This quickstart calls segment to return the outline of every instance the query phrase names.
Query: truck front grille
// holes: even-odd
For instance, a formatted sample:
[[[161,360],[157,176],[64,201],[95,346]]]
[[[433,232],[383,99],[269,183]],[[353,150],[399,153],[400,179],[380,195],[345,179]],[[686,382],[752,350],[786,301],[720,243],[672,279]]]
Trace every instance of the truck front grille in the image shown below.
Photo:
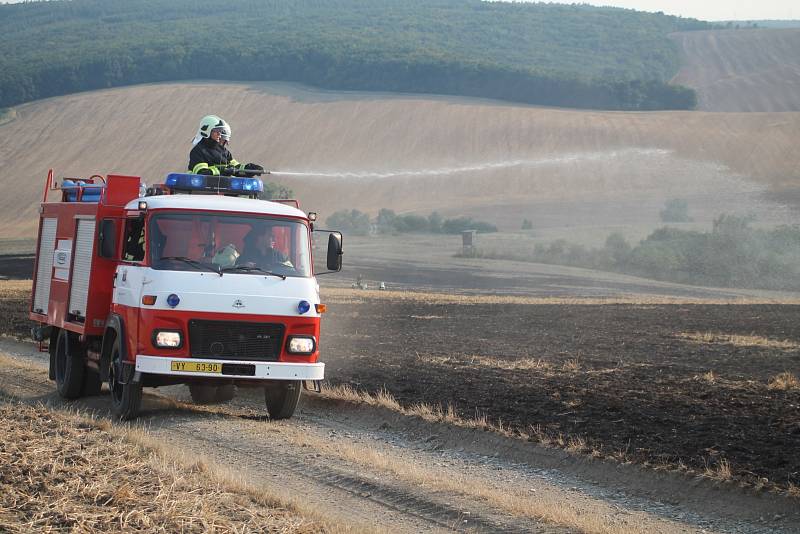
[[[254,323],[226,321],[189,320],[189,339],[191,356],[198,358],[267,361],[277,361],[282,347],[284,334],[284,325],[272,323]]]

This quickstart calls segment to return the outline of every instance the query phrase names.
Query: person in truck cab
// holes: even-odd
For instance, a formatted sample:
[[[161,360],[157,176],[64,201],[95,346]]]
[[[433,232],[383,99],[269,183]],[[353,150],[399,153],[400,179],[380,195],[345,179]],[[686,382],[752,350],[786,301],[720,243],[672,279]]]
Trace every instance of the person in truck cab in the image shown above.
[[[294,268],[287,255],[285,254],[276,247],[271,226],[265,225],[257,225],[244,237],[244,250],[242,254],[238,259],[237,264],[269,270],[277,266],[289,268]]]
[[[227,147],[231,136],[231,128],[224,120],[215,115],[209,115],[202,118],[198,131],[193,140],[193,147],[190,153],[188,169],[192,174],[252,176],[265,172],[263,166],[252,163],[242,164],[235,160]]]

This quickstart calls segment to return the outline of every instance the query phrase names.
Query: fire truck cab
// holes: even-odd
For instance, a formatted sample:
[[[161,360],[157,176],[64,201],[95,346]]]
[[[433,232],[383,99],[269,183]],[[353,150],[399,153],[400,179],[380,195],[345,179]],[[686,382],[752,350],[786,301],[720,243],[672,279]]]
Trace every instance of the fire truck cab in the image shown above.
[[[79,181],[63,179],[58,185],[49,172],[41,210],[30,317],[39,324],[33,330],[35,340],[49,341],[50,374],[61,397],[70,398],[99,394],[103,382],[108,382],[114,415],[126,420],[138,416],[142,399],[142,388],[187,383],[194,401],[202,403],[222,402],[232,399],[237,387],[263,387],[268,415],[276,419],[292,417],[302,388],[319,391],[325,365],[319,361],[320,317],[324,313],[311,255],[315,215],[302,212],[295,201],[273,202],[256,199],[264,184],[259,178],[170,174],[164,183],[140,195],[140,177],[112,175]],[[328,233],[327,268],[329,273],[341,270],[342,238],[338,231],[316,230]]]

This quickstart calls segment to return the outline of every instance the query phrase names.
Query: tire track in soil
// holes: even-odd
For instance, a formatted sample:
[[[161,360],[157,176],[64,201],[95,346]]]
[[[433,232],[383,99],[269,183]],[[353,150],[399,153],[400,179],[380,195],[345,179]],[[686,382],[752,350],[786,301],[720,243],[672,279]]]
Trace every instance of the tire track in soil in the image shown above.
[[[366,499],[396,512],[414,517],[432,526],[459,531],[480,532],[515,533],[525,532],[538,533],[558,533],[571,531],[565,528],[538,526],[526,520],[504,520],[498,517],[486,517],[461,509],[432,496],[423,494],[415,495],[400,487],[381,481],[373,480],[329,466],[325,467],[318,465],[309,466],[308,462],[298,458],[286,458],[286,450],[263,442],[258,450],[251,448],[240,448],[221,442],[217,435],[213,438],[195,435],[189,431],[170,426],[168,431],[181,434],[189,441],[200,441],[212,448],[224,449],[251,463],[269,466],[271,471],[284,471],[313,480],[330,488],[343,491],[359,499]]]
[[[180,413],[169,406],[176,402],[171,398],[146,393],[141,420],[136,425],[160,441],[186,448],[191,444],[202,454],[227,467],[234,466],[238,472],[245,472],[252,482],[277,477],[281,482],[280,487],[293,486],[293,493],[312,500],[321,493],[327,498],[327,502],[314,502],[315,507],[329,508],[333,504],[336,508],[332,512],[346,520],[375,525],[376,517],[382,526],[391,521],[393,531],[421,532],[425,531],[490,532],[506,533],[524,532],[548,534],[573,532],[567,528],[537,524],[530,520],[504,517],[489,510],[474,511],[485,507],[453,495],[433,495],[420,488],[405,488],[377,476],[361,475],[354,466],[351,471],[329,465],[309,464],[308,458],[303,458],[280,443],[255,442],[242,438],[235,428],[240,421],[267,420],[266,418],[239,413],[210,412],[191,406],[181,406]],[[62,401],[44,375],[40,378],[29,377],[24,368],[0,369],[0,397],[9,397],[25,402],[44,402],[58,406],[91,409],[96,415],[109,418],[107,393],[73,402]],[[226,442],[234,435],[238,435],[243,444],[239,446]],[[229,462],[219,462],[220,450],[225,450]],[[452,501],[460,501],[461,506],[453,505]],[[318,489],[311,488],[309,482],[317,485]]]

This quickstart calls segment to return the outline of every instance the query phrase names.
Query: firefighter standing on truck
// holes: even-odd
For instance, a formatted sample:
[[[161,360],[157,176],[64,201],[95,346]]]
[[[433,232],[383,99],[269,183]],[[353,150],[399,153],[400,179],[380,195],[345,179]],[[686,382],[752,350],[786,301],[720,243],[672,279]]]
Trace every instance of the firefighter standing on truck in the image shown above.
[[[231,128],[224,120],[215,115],[209,115],[202,118],[198,131],[193,140],[193,147],[190,153],[189,170],[192,174],[250,176],[263,173],[265,169],[261,166],[253,163],[241,164],[235,160],[227,148],[231,135]]]

